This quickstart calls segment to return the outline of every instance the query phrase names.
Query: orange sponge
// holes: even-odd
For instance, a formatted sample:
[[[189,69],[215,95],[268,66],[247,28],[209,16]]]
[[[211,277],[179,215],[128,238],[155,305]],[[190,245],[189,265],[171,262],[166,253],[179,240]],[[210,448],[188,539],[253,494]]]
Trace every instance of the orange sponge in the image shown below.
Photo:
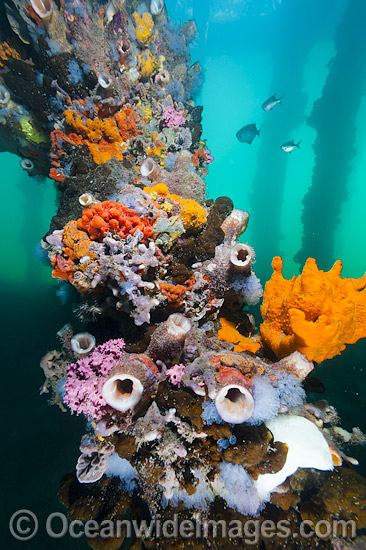
[[[309,361],[319,362],[335,356],[345,349],[345,344],[355,343],[358,339],[366,336],[366,274],[359,279],[341,278],[342,263],[339,259],[328,272],[318,269],[315,259],[309,258],[306,262],[302,274],[289,280],[285,279],[282,274],[283,263],[281,257],[274,257],[272,264],[274,273],[266,285],[261,308],[263,320],[260,329],[262,340],[275,354],[278,358],[282,358],[297,350],[305,355]]]

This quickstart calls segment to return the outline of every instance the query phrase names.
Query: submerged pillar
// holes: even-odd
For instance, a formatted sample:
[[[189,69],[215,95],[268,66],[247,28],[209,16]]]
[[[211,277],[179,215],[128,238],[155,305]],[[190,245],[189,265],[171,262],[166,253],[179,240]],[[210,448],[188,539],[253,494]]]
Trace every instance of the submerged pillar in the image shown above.
[[[319,265],[328,269],[335,260],[334,247],[335,232],[339,223],[342,205],[348,198],[348,182],[352,167],[352,161],[356,153],[356,120],[362,96],[366,93],[366,37],[365,33],[366,15],[366,3],[362,0],[350,0],[334,37],[336,53],[331,63],[328,76],[321,96],[315,103],[308,122],[318,132],[314,145],[315,160],[311,185],[303,200],[303,209],[302,216],[303,230],[302,245],[295,257],[296,262],[303,263],[309,255],[317,258]]]

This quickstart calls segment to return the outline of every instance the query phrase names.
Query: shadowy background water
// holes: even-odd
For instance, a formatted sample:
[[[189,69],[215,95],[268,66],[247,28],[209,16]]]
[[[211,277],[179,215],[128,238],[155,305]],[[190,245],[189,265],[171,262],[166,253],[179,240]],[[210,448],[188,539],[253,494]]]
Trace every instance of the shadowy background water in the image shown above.
[[[237,207],[249,210],[251,218],[245,238],[257,251],[256,273],[264,283],[271,275],[271,259],[279,253],[284,259],[284,274],[288,277],[298,273],[306,256],[315,256],[321,269],[329,269],[335,259],[343,259],[343,276],[361,277],[366,269],[366,227],[365,206],[366,152],[365,45],[359,29],[365,28],[365,0],[229,0],[225,1],[167,0],[168,11],[174,19],[184,21],[194,17],[201,35],[192,51],[192,61],[199,60],[204,68],[204,83],[198,102],[204,105],[203,135],[215,158],[206,181],[210,198],[229,194]],[[25,544],[10,538],[4,542],[9,549],[86,548],[85,540],[62,539],[49,541],[43,526],[49,513],[63,510],[57,499],[60,478],[75,467],[79,441],[84,429],[84,421],[47,405],[46,397],[37,395],[44,378],[38,363],[43,354],[57,345],[56,333],[66,322],[74,321],[71,305],[62,305],[56,294],[57,284],[51,277],[50,270],[38,261],[32,250],[47,228],[55,210],[56,192],[52,182],[39,183],[29,178],[20,168],[18,158],[2,152],[2,266],[1,270],[2,344],[4,422],[3,427],[3,490],[5,509],[2,519],[6,524],[12,513],[21,508],[32,510],[40,520],[40,533]],[[359,341],[334,359],[327,361],[317,368],[316,374],[326,386],[324,397],[337,408],[345,428],[359,426],[365,430],[365,372],[366,341]],[[260,138],[256,138],[251,146],[237,142],[235,134],[242,126],[254,122],[263,127]],[[284,96],[283,105],[266,114],[261,108],[261,103],[274,93]],[[291,138],[302,141],[301,148],[288,155],[279,146]],[[359,471],[366,475],[366,453],[363,448],[351,453],[360,459]]]

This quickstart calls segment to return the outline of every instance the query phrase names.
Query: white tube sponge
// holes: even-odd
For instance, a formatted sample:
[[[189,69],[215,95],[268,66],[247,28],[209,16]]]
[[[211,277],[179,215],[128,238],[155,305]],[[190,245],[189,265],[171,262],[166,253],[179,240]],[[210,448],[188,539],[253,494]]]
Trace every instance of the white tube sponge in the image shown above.
[[[254,399],[250,389],[250,383],[240,372],[233,368],[225,368],[217,377],[217,393],[215,399],[215,405],[218,413],[224,421],[233,424],[240,424],[248,420],[253,414],[255,407]]]
[[[224,221],[221,226],[221,228],[224,232],[226,241],[230,244],[234,244],[236,242],[240,235],[244,233],[247,227],[249,219],[249,213],[245,211],[238,209],[234,209]]]
[[[230,253],[230,263],[233,270],[250,274],[252,264],[255,258],[255,253],[254,249],[247,244],[241,243],[237,243],[231,248]]]
[[[143,385],[140,380],[131,374],[127,373],[117,373],[107,379],[103,386],[103,397],[108,404],[113,408],[121,412],[125,412],[130,409],[132,409],[140,402],[144,389]]]
[[[267,427],[272,433],[275,441],[280,441],[287,444],[288,450],[286,461],[283,468],[276,473],[259,475],[258,479],[254,482],[261,500],[268,500],[270,494],[276,487],[280,485],[299,468],[314,468],[320,470],[332,470],[334,466],[330,449],[328,444],[323,435],[314,423],[300,416],[284,415],[281,414],[266,423]]]
[[[92,352],[95,347],[96,343],[95,337],[91,334],[87,332],[81,332],[76,334],[72,337],[70,342],[71,348],[74,353],[79,356],[85,356]]]

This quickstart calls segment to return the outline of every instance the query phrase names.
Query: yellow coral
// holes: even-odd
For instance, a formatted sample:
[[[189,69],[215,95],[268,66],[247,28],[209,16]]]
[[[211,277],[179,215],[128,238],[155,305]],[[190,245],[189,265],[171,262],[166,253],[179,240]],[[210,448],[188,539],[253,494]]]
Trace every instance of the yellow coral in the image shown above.
[[[150,107],[146,105],[141,105],[141,108],[143,112],[145,121],[147,123],[151,122],[153,117],[152,115],[152,111]]]
[[[219,320],[221,324],[221,328],[218,332],[218,339],[225,342],[237,344],[234,348],[235,352],[249,351],[255,353],[260,349],[261,345],[258,336],[246,337],[239,333],[235,328],[234,324],[225,319],[222,316]]]
[[[161,158],[161,160],[166,158],[165,157],[167,156],[165,146],[160,142],[158,142],[158,143],[154,148],[150,147],[148,148],[146,153],[147,155],[151,155],[160,156]]]
[[[148,77],[157,73],[160,67],[159,62],[156,57],[151,54],[150,50],[146,50],[141,54],[137,54],[138,64],[138,68],[140,73],[140,77],[144,78],[148,78]]]
[[[203,208],[195,201],[191,199],[184,199],[176,195],[170,195],[170,198],[180,203],[182,209],[180,216],[182,220],[185,229],[199,229],[205,224],[206,220],[206,214]]]
[[[185,199],[175,194],[169,194],[168,188],[165,184],[159,183],[151,187],[145,187],[143,190],[150,194],[155,193],[161,196],[166,197],[180,204],[181,208],[180,218],[181,218],[183,225],[185,229],[199,229],[206,223],[206,214],[204,209],[195,201],[191,199]]]
[[[135,22],[136,32],[136,38],[140,45],[147,45],[153,37],[153,30],[154,24],[152,16],[149,12],[145,12],[141,17],[137,12],[133,12],[133,17]]]
[[[169,195],[169,191],[167,185],[160,183],[158,183],[151,187],[146,187],[145,186],[144,191],[150,194],[154,192],[155,196],[160,195],[158,196],[168,197]]]
[[[339,259],[327,273],[318,269],[315,259],[309,258],[306,262],[302,274],[289,280],[285,279],[282,274],[283,263],[281,257],[275,257],[272,263],[274,273],[266,285],[261,309],[263,321],[260,327],[262,339],[272,350],[279,359],[296,350],[305,354],[308,360],[319,362],[336,355],[345,349],[345,345],[356,342],[359,338],[366,337],[366,274],[359,279],[341,278],[342,263]]]

